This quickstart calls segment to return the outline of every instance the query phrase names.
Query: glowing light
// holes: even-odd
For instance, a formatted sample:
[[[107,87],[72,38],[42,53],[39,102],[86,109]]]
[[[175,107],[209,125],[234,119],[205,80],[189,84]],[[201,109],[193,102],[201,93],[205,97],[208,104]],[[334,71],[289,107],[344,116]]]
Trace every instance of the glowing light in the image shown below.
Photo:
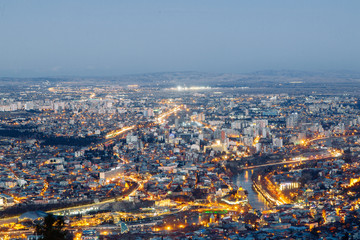
[[[256,146],[257,142],[258,144],[260,140],[260,136],[256,136],[253,142],[253,146]]]
[[[125,127],[121,129],[111,132],[110,133],[106,135],[106,139],[113,138],[117,136],[126,132],[135,128],[135,125],[129,127]]]
[[[186,87],[178,86],[175,88],[170,88],[170,90],[185,91],[203,90],[208,90],[212,88],[210,87],[200,86],[196,86]]]

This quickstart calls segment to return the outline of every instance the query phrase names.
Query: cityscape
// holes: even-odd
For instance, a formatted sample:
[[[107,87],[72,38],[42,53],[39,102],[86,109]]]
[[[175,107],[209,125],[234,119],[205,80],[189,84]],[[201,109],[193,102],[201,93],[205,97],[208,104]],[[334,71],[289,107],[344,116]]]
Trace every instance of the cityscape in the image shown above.
[[[13,0],[0,2],[0,240],[311,240],[360,240],[360,61],[359,0],[246,1],[188,0],[177,1],[159,0],[104,1],[94,0]]]
[[[1,91],[0,114],[1,118],[0,141],[1,176],[0,181],[0,234],[2,239],[37,239],[35,226],[49,214],[64,218],[64,230],[74,239],[280,239],[359,238],[358,219],[360,199],[360,115],[359,98],[356,92],[358,84],[352,84],[353,93],[329,84],[326,94],[323,87],[301,88],[301,82],[292,83],[298,90],[298,95],[289,88],[277,88],[278,80],[264,87],[258,84],[231,87],[201,86],[195,84],[203,81],[190,80],[196,85],[168,87],[168,83],[145,86],[136,84],[122,85],[85,81],[78,85],[60,79],[28,79],[29,84],[7,83]],[[195,73],[173,73],[174,81],[198,77]],[[168,77],[170,73],[157,75],[159,82]],[[275,88],[284,93],[269,93]],[[141,79],[141,75],[132,77]]]

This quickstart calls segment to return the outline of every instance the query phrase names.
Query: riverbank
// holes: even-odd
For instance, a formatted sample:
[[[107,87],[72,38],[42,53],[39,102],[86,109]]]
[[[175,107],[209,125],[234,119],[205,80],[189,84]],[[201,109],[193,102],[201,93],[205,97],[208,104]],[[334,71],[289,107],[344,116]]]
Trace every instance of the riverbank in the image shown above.
[[[248,195],[247,195],[249,203],[252,207],[253,208],[259,210],[266,210],[269,208],[268,204],[266,200],[261,194],[257,193],[253,187],[252,177],[253,171],[249,170],[246,170],[239,172],[232,177],[234,183],[237,187],[241,187],[245,190],[247,191]]]

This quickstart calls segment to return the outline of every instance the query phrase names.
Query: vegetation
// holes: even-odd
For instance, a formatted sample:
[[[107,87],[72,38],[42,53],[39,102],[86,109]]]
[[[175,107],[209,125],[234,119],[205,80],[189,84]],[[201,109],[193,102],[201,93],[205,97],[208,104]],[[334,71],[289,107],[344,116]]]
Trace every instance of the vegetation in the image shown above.
[[[36,234],[42,236],[41,240],[62,240],[69,239],[69,235],[68,231],[64,230],[65,225],[63,217],[55,217],[54,215],[50,214],[45,217],[43,222],[41,224],[37,224],[36,227]]]
[[[81,147],[90,145],[90,144],[99,142],[98,138],[93,136],[79,137],[70,137],[62,136],[46,135],[44,134],[39,132],[26,130],[8,129],[0,129],[0,136],[27,139],[27,138],[36,139],[40,141],[42,141],[42,145],[58,145],[77,146]]]

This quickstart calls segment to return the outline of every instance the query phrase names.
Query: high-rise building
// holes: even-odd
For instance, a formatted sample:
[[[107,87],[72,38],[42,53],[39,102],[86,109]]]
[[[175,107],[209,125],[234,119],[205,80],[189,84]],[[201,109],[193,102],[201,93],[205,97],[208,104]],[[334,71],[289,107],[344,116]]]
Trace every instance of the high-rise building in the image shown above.
[[[295,128],[297,124],[298,120],[298,114],[296,113],[292,113],[291,116],[290,114],[286,120],[286,127],[289,128]]]

